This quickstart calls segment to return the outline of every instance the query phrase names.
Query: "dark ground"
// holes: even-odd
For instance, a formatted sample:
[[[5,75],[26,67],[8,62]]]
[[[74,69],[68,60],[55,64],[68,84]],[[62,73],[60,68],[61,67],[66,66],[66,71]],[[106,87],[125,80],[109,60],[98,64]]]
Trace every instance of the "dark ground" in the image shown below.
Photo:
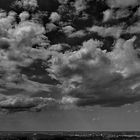
[[[93,133],[89,132],[33,132],[35,133],[31,132],[1,132],[0,135],[0,140],[140,140],[140,134],[139,136],[138,132],[133,132],[133,134],[130,132],[91,132]]]

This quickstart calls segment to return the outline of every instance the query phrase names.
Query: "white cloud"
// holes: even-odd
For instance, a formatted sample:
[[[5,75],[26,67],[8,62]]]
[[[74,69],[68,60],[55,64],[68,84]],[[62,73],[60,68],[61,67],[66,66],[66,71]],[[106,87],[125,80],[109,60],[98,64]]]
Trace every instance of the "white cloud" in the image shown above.
[[[80,30],[73,32],[67,36],[70,38],[76,38],[74,37],[80,38],[86,36],[86,34],[84,30]]]
[[[104,17],[103,18],[103,22],[105,22],[111,19],[112,17],[112,15],[113,11],[109,9],[103,12]]]
[[[0,18],[0,28],[3,30],[8,31],[9,28],[12,28],[12,24],[14,23],[15,19],[15,13],[14,12],[10,12],[8,16]]]
[[[28,19],[30,15],[27,11],[23,11],[25,12],[20,13],[19,18],[20,16],[21,21],[24,21]]]
[[[94,105],[109,106],[119,106],[124,105],[129,103],[133,103],[140,100],[139,88],[140,90],[139,83],[136,88],[132,90],[131,86],[139,82],[140,78],[139,76],[140,66],[140,61],[137,55],[137,51],[133,49],[133,44],[135,37],[131,39],[126,41],[122,40],[118,40],[115,46],[113,51],[111,52],[102,51],[99,47],[101,43],[91,40],[85,42],[79,51],[63,54],[54,57],[50,71],[55,78],[63,82],[62,90],[63,88],[63,93],[72,98],[77,99],[77,104],[80,106],[84,106],[88,105],[90,106]]]
[[[66,26],[62,28],[62,30],[65,34],[69,36],[70,35],[76,30],[71,26]]]
[[[107,4],[112,8],[118,8],[116,7],[124,8],[130,6],[135,6],[139,4],[139,0],[107,0]]]
[[[18,26],[17,25],[15,29],[11,30],[11,33],[10,31],[11,36],[13,36],[16,40],[17,41],[25,40],[25,39],[29,41],[31,41],[33,37],[37,37],[35,36],[45,33],[45,30],[43,26],[35,23],[33,22],[27,21],[23,21],[25,22],[21,22]],[[26,44],[25,42],[24,44]]]
[[[3,18],[4,18],[8,15],[7,14],[4,10],[0,10],[0,19]]]
[[[92,32],[98,33],[99,35],[103,37],[112,36],[115,38],[119,38],[123,31],[121,26],[107,27],[94,26],[96,25],[93,26],[89,28],[87,28],[87,31]]]
[[[49,18],[51,21],[52,22],[58,22],[61,18],[61,16],[56,12],[52,12]]]
[[[135,34],[140,33],[140,23],[138,22],[133,25],[128,27],[128,30],[127,28],[126,33],[134,34],[137,33]]]
[[[130,17],[128,16],[132,14],[132,13],[133,12],[128,9],[120,9],[116,11],[112,14],[112,19],[118,19]]]
[[[20,14],[21,21],[18,25],[15,21],[15,19],[16,13],[11,11],[6,15],[8,16],[2,16],[0,19],[0,29],[2,30],[1,34],[0,43],[0,72],[1,80],[0,78],[1,92],[3,94],[5,94],[5,92],[9,94],[14,94],[13,91],[16,94],[29,94],[29,96],[39,92],[47,92],[52,93],[50,90],[51,86],[46,84],[43,84],[29,80],[27,76],[21,73],[21,70],[26,67],[26,68],[30,66],[33,62],[39,59],[43,61],[44,59],[44,61],[49,57],[50,53],[49,51],[43,48],[48,42],[47,37],[44,36],[45,30],[45,28],[40,24],[36,22],[27,20],[28,21],[23,20],[28,19],[29,13],[25,11]],[[32,48],[33,44],[37,44],[41,46],[41,48],[39,49]],[[14,96],[13,98],[9,97],[7,101],[5,101],[7,104],[8,100],[10,102],[8,103],[13,102],[14,97],[16,98],[16,96]],[[19,101],[20,97],[18,97]],[[47,75],[47,70],[46,73]]]
[[[58,27],[56,25],[52,23],[47,23],[46,26],[46,32],[56,31]]]
[[[77,0],[74,4],[74,6],[77,12],[80,12],[86,9],[87,8],[86,1],[84,0]]]
[[[62,104],[74,104],[78,99],[72,97],[66,96],[67,97],[64,96],[61,101]]]

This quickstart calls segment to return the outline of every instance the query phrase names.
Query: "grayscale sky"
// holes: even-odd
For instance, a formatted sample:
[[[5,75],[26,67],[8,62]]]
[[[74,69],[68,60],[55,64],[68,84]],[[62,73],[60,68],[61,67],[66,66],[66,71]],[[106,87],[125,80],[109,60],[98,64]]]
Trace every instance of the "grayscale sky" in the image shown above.
[[[0,90],[0,131],[42,131],[65,130],[114,131],[140,130],[140,46],[139,40],[140,36],[140,2],[136,0],[75,0],[0,0]]]

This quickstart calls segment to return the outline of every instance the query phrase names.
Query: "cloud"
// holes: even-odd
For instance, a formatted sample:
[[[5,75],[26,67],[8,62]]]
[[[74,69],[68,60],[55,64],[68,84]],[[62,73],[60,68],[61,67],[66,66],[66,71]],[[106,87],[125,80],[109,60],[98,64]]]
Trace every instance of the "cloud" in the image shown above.
[[[133,34],[139,34],[140,32],[140,23],[138,22],[133,25],[128,27],[126,31],[126,33]]]
[[[140,16],[140,8],[138,8],[136,12],[136,16]]]
[[[52,60],[52,64],[51,69],[48,70],[52,73],[52,76],[59,80],[63,83],[62,87],[64,95],[71,97],[76,100],[76,104],[79,106],[92,106],[96,105],[114,107],[121,106],[130,103],[134,103],[140,100],[140,96],[139,92],[140,88],[139,85],[140,76],[139,78],[140,72],[139,74],[140,66],[140,61],[137,55],[137,51],[133,47],[133,43],[136,38],[134,37],[131,39],[126,41],[121,39],[117,41],[112,52],[108,52],[100,50],[100,42],[91,40],[85,42],[79,51],[77,51],[59,55]],[[131,87],[137,84],[134,89]]]
[[[103,15],[104,15],[103,20],[105,22],[111,19],[112,17],[112,10],[109,9],[105,11],[104,10]]]
[[[130,15],[139,16],[138,9],[133,13],[133,8],[126,9],[126,7],[138,5],[138,1],[134,0],[125,1],[115,0],[111,1],[107,0],[108,7],[106,6],[105,1],[90,1],[80,0],[72,2],[59,0],[59,7],[49,11],[39,11],[38,6],[38,1],[34,0],[22,0],[14,2],[14,6],[17,7],[17,12],[11,11],[8,13],[4,11],[0,11],[0,93],[0,109],[10,112],[25,111],[39,111],[42,109],[54,106],[62,108],[67,108],[77,106],[92,106],[97,105],[111,107],[117,107],[122,105],[134,103],[140,100],[139,89],[140,91],[140,68],[139,51],[134,49],[135,36],[127,41],[120,38],[124,33],[133,34],[139,34],[139,23],[138,21],[130,26],[126,22],[131,22],[128,18]],[[112,44],[108,41],[111,37],[114,43],[109,53],[108,50],[103,50],[105,45]],[[47,3],[51,5],[52,4],[49,0]],[[100,40],[99,42],[96,38]]]
[[[132,7],[132,9],[128,8],[122,8],[118,9],[117,10],[115,9],[108,9],[103,12],[104,17],[103,18],[103,22],[109,22],[107,21],[111,22],[112,20],[116,20],[116,23],[118,19],[118,21],[120,20],[122,20],[126,21],[124,20],[128,18],[135,13],[135,10],[134,12]],[[117,23],[121,23],[119,22]]]
[[[8,12],[10,13],[6,16],[2,16],[0,19],[0,28],[3,32],[7,32],[9,28],[12,28],[12,24],[15,22],[15,18],[16,14],[15,12]],[[1,32],[1,34],[2,34],[2,33]]]
[[[39,22],[35,22],[31,20],[28,20],[29,14],[27,11],[24,11],[18,15],[18,14],[14,12],[10,12],[6,14],[1,15],[0,22],[0,30],[2,30],[0,38],[0,88],[1,94],[9,95],[9,96],[5,102],[5,105],[9,105],[9,108],[15,97],[16,101],[21,99],[22,101],[22,97],[16,97],[21,94],[24,95],[28,95],[27,99],[23,99],[23,103],[21,100],[21,104],[26,102],[28,98],[34,94],[39,93],[43,93],[47,95],[52,92],[51,90],[52,86],[45,83],[44,84],[30,79],[26,73],[23,74],[22,71],[25,68],[29,68],[32,64],[38,60],[41,60],[41,62],[46,61],[50,56],[50,52],[44,48],[44,46],[46,47],[49,43],[49,42],[46,36],[44,35],[46,31],[44,27]],[[21,20],[18,24],[16,21],[16,16],[20,17]],[[33,48],[33,45],[38,45],[41,49]],[[36,79],[40,79],[40,75],[35,75]],[[43,76],[48,78],[50,76]],[[43,102],[41,99],[39,103]],[[15,107],[19,109],[20,111],[20,107]],[[46,75],[48,75],[47,71],[46,70]],[[38,71],[36,70],[41,69],[39,68],[35,70]],[[14,95],[14,98],[13,96],[10,95]],[[39,64],[42,65],[44,64]],[[30,99],[29,102],[31,101]]]
[[[58,22],[61,18],[61,16],[56,12],[52,12],[49,18],[51,21],[52,22]]]
[[[87,8],[87,4],[85,0],[77,0],[76,2],[75,0],[74,6],[77,12],[81,12]]]
[[[71,26],[66,26],[62,28],[62,31],[68,36],[70,36],[75,30],[76,29]]]
[[[20,13],[19,18],[20,16],[21,21],[24,21],[28,19],[30,15],[27,11],[22,11],[24,12]]]
[[[16,7],[17,7],[21,9],[24,8],[22,9],[29,11],[27,10],[31,11],[29,10],[34,11],[37,7],[38,9],[38,5],[37,0],[22,0],[18,1],[19,0],[15,1],[13,5],[11,6]]]
[[[0,10],[0,18],[4,18],[8,15],[7,14],[4,10]]]
[[[68,35],[69,38],[77,38],[75,37],[80,38],[86,36],[86,32],[83,30],[78,30],[80,31],[76,31]]]
[[[12,35],[10,36],[12,36],[18,41],[25,40],[25,39],[29,41],[30,41],[34,38],[32,37],[37,37],[35,36],[40,35],[46,32],[45,31],[45,30],[43,26],[39,24],[37,24],[33,22],[27,21],[23,21],[25,22],[21,22],[18,26],[17,25],[15,29],[11,30],[10,34],[11,33]]]
[[[119,38],[123,31],[121,26],[108,27],[104,27],[93,25],[95,26],[93,26],[89,28],[87,28],[87,31],[95,33],[98,33],[99,36],[106,37],[110,36],[115,38]]]
[[[8,96],[0,95],[0,110],[4,112],[8,112],[10,113],[14,112],[27,111],[40,111],[45,108],[52,106],[53,106],[58,103],[53,99],[51,98],[34,97],[25,96],[21,95],[15,96]]]
[[[129,16],[134,12],[129,9],[120,9],[115,11],[114,12],[112,15],[112,19],[118,19],[129,18]]]
[[[59,0],[57,1],[61,4],[67,4],[69,0]]]
[[[124,8],[130,6],[135,6],[139,4],[139,1],[137,0],[107,0],[107,4],[112,8],[118,8],[116,7]]]
[[[47,23],[46,26],[46,31],[47,33],[50,32],[56,31],[58,28],[55,24],[51,23]]]
[[[72,104],[77,101],[77,99],[69,96],[64,96],[61,101],[62,104]]]
[[[0,39],[0,49],[4,49],[5,50],[9,49],[10,45],[10,44],[9,40],[3,37],[3,38]]]

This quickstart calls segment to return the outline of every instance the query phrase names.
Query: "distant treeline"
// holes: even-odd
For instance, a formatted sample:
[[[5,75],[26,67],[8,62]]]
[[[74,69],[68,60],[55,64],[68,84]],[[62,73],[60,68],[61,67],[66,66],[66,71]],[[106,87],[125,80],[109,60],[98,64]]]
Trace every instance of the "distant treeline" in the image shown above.
[[[140,140],[140,137],[134,136],[111,136],[113,137],[107,136],[70,136],[54,135],[38,135],[32,136],[34,135],[30,136],[32,135],[22,136],[24,135],[20,136],[21,135],[17,136],[13,136],[14,135],[10,136],[0,136],[0,140]]]

